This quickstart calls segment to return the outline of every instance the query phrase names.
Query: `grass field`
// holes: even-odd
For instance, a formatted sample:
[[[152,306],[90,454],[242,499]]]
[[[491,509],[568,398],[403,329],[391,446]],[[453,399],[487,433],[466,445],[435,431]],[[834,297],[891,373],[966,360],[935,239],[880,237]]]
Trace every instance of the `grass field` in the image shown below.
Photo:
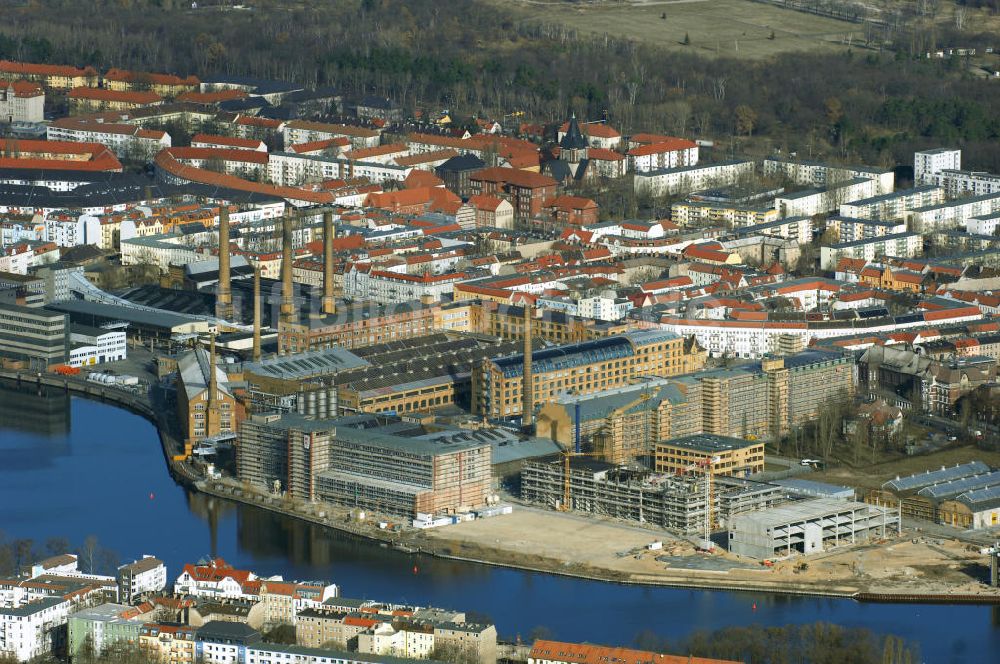
[[[491,0],[497,4],[513,9],[527,20],[561,24],[581,31],[601,35],[624,36],[644,41],[674,50],[685,50],[702,55],[760,59],[784,52],[832,52],[846,49],[848,37],[856,44],[863,33],[860,25],[744,0],[675,0],[636,2],[597,2],[585,5],[572,5],[567,2],[535,0]],[[685,33],[691,44],[683,45]]]

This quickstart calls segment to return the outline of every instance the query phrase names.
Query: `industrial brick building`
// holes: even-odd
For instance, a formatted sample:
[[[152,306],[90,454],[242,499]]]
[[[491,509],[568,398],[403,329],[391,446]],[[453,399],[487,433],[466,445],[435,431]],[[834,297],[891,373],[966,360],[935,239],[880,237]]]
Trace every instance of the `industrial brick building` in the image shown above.
[[[413,516],[417,513],[443,514],[465,511],[483,506],[492,486],[491,465],[491,445],[489,441],[451,437],[432,440],[404,437],[384,428],[366,429],[373,422],[371,417],[313,420],[294,413],[280,415],[256,415],[241,424],[237,453],[237,469],[240,480],[268,491],[278,490],[298,499],[347,505],[386,514]]]
[[[338,427],[332,440],[329,469],[319,473],[316,479],[317,495],[324,501],[363,508],[381,513],[406,515],[452,513],[474,509],[485,505],[491,488],[491,445],[480,442],[463,442],[453,439],[447,443],[431,442],[362,429]]]
[[[177,398],[178,418],[184,434],[186,453],[190,454],[193,444],[201,439],[227,434],[235,434],[244,412],[242,404],[237,400],[230,389],[226,373],[216,365],[213,340],[211,353],[200,347],[178,359]]]
[[[555,399],[557,395],[570,392],[588,394],[626,385],[643,376],[672,376],[700,369],[704,361],[704,353],[678,335],[657,330],[638,330],[595,340],[531,351],[532,385],[535,404],[545,404]],[[492,419],[519,417],[522,413],[522,391],[524,367],[524,353],[485,360],[473,379],[473,411]]]

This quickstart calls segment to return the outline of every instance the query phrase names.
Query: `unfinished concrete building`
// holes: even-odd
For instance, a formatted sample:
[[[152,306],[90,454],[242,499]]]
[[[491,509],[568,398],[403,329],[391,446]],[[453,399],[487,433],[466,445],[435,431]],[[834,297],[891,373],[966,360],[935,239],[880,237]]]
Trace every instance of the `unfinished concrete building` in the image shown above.
[[[570,461],[570,507],[579,511],[659,526],[680,534],[700,533],[705,523],[706,496],[705,476],[700,474],[688,475],[657,474],[623,468],[601,461],[573,457]],[[738,513],[770,507],[784,501],[784,492],[777,486],[733,478],[715,477],[711,493],[713,525],[724,525]],[[552,507],[561,507],[565,491],[565,460],[556,456],[525,463],[521,478],[521,497],[528,501]]]
[[[832,498],[822,498],[796,502],[758,512],[738,515],[733,518],[728,529],[729,550],[736,554],[759,559],[790,556],[796,553],[806,554],[817,553],[832,546],[857,543],[899,534],[900,514],[894,509]]]

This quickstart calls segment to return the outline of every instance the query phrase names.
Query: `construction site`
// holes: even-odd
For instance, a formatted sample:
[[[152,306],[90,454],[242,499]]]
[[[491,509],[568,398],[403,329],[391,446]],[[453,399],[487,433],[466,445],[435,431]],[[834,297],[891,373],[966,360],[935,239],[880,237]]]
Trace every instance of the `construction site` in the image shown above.
[[[769,508],[787,501],[786,494],[781,486],[732,477],[712,476],[708,473],[672,475],[621,467],[598,460],[563,455],[563,458],[552,457],[526,462],[522,472],[521,483],[522,499],[562,511],[573,510],[661,527],[677,534],[686,535],[705,534],[706,526],[711,530],[725,526],[735,515]],[[569,471],[567,484],[566,477],[567,466]]]

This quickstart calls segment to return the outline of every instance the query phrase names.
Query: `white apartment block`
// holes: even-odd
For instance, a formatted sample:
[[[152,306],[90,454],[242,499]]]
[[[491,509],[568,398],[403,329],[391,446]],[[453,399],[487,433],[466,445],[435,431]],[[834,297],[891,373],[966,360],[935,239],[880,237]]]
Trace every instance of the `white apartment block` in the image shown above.
[[[676,224],[683,226],[699,224],[723,224],[733,228],[752,226],[771,222],[778,219],[778,212],[772,208],[743,205],[736,205],[703,201],[683,201],[671,205],[671,220]]]
[[[24,275],[27,274],[28,268],[33,264],[34,252],[30,246],[25,244],[17,244],[0,247],[0,272],[7,272]]]
[[[61,597],[45,597],[11,607],[0,608],[0,656],[9,656],[16,661],[25,662],[34,658],[51,654],[56,631],[67,623],[70,607],[70,602]]]
[[[997,229],[1000,224],[1000,214],[992,214],[979,217],[973,217],[966,220],[966,233],[992,236],[997,234]]]
[[[857,178],[862,178],[875,180],[875,190],[872,196],[894,192],[895,176],[892,169],[881,169],[865,167],[837,166],[815,162],[801,162],[768,157],[762,163],[763,174],[770,177],[781,177],[798,184],[817,188],[830,186],[837,183]]]
[[[1000,192],[992,194],[986,194],[925,207],[912,210],[909,215],[908,222],[911,231],[919,233],[928,233],[938,230],[964,226],[969,218],[988,216],[1000,210]]]
[[[699,147],[691,141],[678,140],[665,143],[657,143],[639,146],[629,151],[629,159],[633,171],[637,173],[646,173],[659,170],[695,166],[699,163]]]
[[[732,184],[740,178],[753,173],[754,165],[752,161],[731,161],[639,173],[634,174],[634,187],[636,192],[650,195],[655,197],[685,193],[714,186]]]
[[[837,210],[842,203],[875,196],[877,192],[877,180],[859,177],[837,183],[821,189],[809,189],[776,197],[773,205],[780,217],[812,216]]]
[[[62,247],[72,247],[87,244],[99,245],[101,241],[101,232],[100,221],[97,216],[80,212],[63,210],[44,217],[44,240]]]
[[[842,217],[858,219],[891,220],[904,220],[908,211],[918,208],[944,203],[944,190],[938,186],[924,185],[911,189],[901,190],[891,193],[841,204],[839,212]]]
[[[167,587],[167,569],[163,562],[151,555],[144,555],[141,559],[119,567],[117,573],[120,601],[131,603],[134,598],[147,594],[162,592]]]
[[[45,95],[44,90],[40,85],[25,81],[8,82],[0,80],[0,123],[26,122],[39,123],[44,121],[44,109]]]
[[[193,247],[182,244],[184,236],[170,235],[160,235],[144,237],[135,237],[120,241],[122,265],[130,265],[149,264],[156,265],[162,272],[166,272],[170,264],[184,265],[194,262],[211,258],[209,254],[199,252]]]
[[[382,270],[354,270],[347,271],[344,277],[344,297],[356,300],[371,300],[381,304],[392,304],[409,302],[429,298],[435,302],[441,301],[443,295],[453,293],[455,284],[466,279],[465,273],[448,273],[436,275],[426,274],[417,275],[411,274],[404,274]]]
[[[306,121],[302,120],[293,120],[285,123],[282,129],[283,142],[286,148],[292,145],[336,138],[346,138],[351,141],[352,149],[371,148],[380,145],[380,132],[359,127]]]
[[[398,629],[389,623],[381,623],[358,634],[357,639],[357,648],[360,653],[416,659],[425,659],[429,657],[434,649],[434,633],[432,628],[425,631],[415,626],[411,627],[407,626]]]
[[[944,170],[930,176],[934,185],[942,187],[948,197],[955,198],[968,195],[976,196],[1000,193],[1000,175],[983,172],[952,170]]]
[[[46,139],[52,141],[87,142],[105,144],[118,158],[150,161],[162,149],[171,147],[171,136],[164,131],[146,129],[128,124],[96,123],[86,123],[67,118],[50,124],[46,129]]]
[[[805,244],[811,242],[813,238],[813,227],[812,218],[805,216],[795,216],[743,227],[734,230],[732,234],[738,237],[750,237],[758,235],[783,238],[796,241],[800,244]]]
[[[945,170],[961,170],[961,149],[936,148],[930,150],[914,152],[914,184],[918,186],[935,184],[933,176]]]
[[[850,218],[844,217],[831,217],[827,222],[828,228],[832,227],[838,230],[838,242],[844,243],[870,239],[907,232],[906,222],[900,221],[894,221]]]
[[[358,177],[367,177],[373,182],[397,181],[403,182],[413,169],[396,165],[362,161],[357,162],[341,158],[316,155],[302,155],[286,152],[275,152],[270,155],[267,166],[267,178],[274,185],[291,187],[300,186],[306,183],[335,179],[346,179]]]
[[[911,258],[921,255],[923,248],[923,240],[921,234],[906,232],[850,242],[844,242],[821,247],[820,263],[821,269],[831,271],[836,268],[838,261],[842,258],[864,259],[867,263],[881,256],[886,256],[902,258]]]
[[[633,307],[632,301],[627,298],[609,297],[598,296],[580,299],[577,306],[578,315],[582,317],[606,321],[615,321],[623,319]]]

